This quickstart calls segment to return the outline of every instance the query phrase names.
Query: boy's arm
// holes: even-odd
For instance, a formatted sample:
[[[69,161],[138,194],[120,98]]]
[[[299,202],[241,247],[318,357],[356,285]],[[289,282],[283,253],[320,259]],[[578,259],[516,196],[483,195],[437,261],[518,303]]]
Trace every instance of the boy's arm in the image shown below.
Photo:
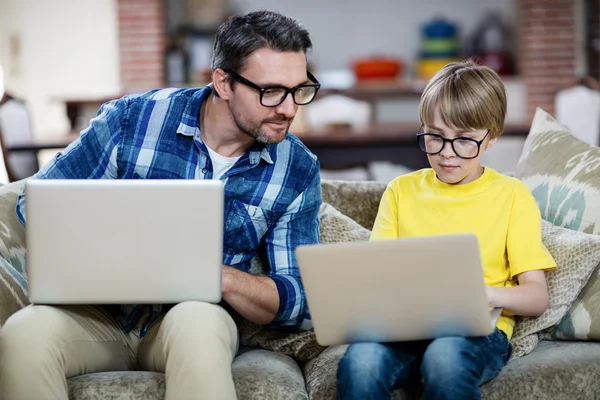
[[[520,273],[518,277],[519,286],[511,287],[498,287],[488,286],[487,289],[488,298],[491,306],[502,308],[517,315],[524,316],[539,316],[547,309],[549,301],[548,293],[544,271],[540,270],[534,270]]]
[[[370,240],[397,239],[399,235],[398,224],[398,205],[397,190],[392,181],[387,187],[381,199],[378,211],[370,237]]]
[[[511,279],[517,278],[518,286],[506,287],[488,287],[487,292],[491,306],[504,308],[505,310],[521,316],[539,316],[547,309],[549,301],[548,293],[544,271],[556,268],[556,263],[543,243],[541,233],[541,213],[534,198],[525,185],[521,185],[516,192],[509,223],[506,245]]]

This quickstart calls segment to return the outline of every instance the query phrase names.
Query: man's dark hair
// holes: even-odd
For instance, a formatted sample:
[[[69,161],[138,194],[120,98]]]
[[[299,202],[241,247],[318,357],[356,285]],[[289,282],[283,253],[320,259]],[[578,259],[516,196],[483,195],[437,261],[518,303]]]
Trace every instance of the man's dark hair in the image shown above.
[[[276,12],[266,11],[255,11],[242,16],[233,16],[220,26],[216,34],[212,63],[213,72],[218,68],[231,70],[239,73],[243,68],[248,57],[255,51],[266,47],[279,52],[306,52],[312,45],[308,31],[296,20]]]

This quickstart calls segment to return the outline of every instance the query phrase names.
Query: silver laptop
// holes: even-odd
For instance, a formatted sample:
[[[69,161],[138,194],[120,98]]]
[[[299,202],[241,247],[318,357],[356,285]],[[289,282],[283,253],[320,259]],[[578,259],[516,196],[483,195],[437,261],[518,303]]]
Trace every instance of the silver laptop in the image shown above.
[[[223,216],[224,189],[222,182],[213,180],[29,180],[26,184],[27,227],[26,232],[29,287],[29,300],[34,304],[115,304],[176,303],[189,300],[219,302],[221,298]]]
[[[492,333],[501,309],[491,309],[488,305],[477,238],[473,233],[424,237],[417,237],[379,241],[310,245],[297,247],[296,253],[317,340],[322,346],[360,342],[390,342],[432,339],[445,336],[483,336]]]

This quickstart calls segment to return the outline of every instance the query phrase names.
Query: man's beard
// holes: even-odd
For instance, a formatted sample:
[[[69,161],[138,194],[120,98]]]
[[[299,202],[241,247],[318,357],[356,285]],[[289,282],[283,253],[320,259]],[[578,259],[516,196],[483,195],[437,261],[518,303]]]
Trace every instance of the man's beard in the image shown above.
[[[243,119],[235,110],[231,110],[234,121],[239,130],[259,142],[265,144],[275,144],[281,142],[284,138],[294,118],[288,118],[281,116],[272,117],[264,120],[257,124],[253,124]],[[279,123],[287,122],[287,126],[281,138],[271,138],[260,128],[265,124],[270,122]]]

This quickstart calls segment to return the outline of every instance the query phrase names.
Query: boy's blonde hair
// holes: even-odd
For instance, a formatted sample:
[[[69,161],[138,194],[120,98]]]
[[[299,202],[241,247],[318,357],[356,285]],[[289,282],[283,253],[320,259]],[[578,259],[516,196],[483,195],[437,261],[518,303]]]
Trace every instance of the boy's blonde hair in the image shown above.
[[[479,65],[470,60],[468,61],[450,63],[443,67],[428,83],[422,95],[419,107],[419,116],[421,123],[429,126],[433,126],[435,108],[439,107],[442,120],[446,126],[466,130],[490,129],[489,138],[494,139],[500,136],[504,128],[507,104],[505,88],[498,74],[490,68],[486,66]]]

